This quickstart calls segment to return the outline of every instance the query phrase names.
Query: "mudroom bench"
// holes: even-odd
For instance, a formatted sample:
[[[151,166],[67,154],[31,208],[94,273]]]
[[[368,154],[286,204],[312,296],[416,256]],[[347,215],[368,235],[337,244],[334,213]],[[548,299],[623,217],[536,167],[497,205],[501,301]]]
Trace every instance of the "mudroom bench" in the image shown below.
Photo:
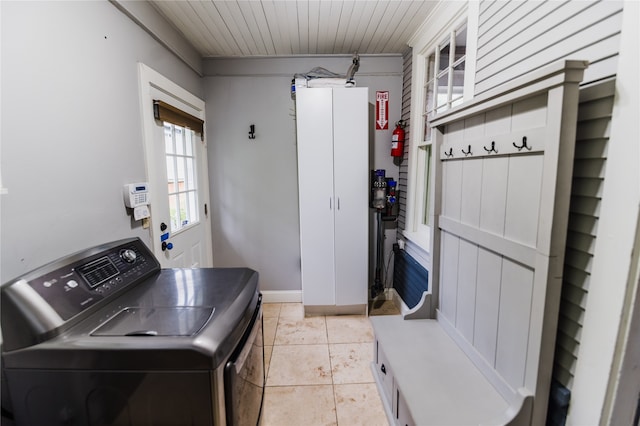
[[[371,317],[375,335],[374,360],[372,367],[378,387],[390,424],[403,426],[422,425],[471,425],[476,424],[497,425],[501,424],[526,425],[530,416],[531,396],[523,389],[509,401],[504,398],[441,327],[436,320],[404,320],[400,315]]]
[[[404,315],[371,317],[375,338],[372,368],[389,422],[397,426],[460,425],[545,425],[559,308],[572,176],[579,88],[587,62],[566,59],[487,91],[466,103],[437,115],[430,122],[434,150],[431,229],[430,293],[421,299],[422,307]]]

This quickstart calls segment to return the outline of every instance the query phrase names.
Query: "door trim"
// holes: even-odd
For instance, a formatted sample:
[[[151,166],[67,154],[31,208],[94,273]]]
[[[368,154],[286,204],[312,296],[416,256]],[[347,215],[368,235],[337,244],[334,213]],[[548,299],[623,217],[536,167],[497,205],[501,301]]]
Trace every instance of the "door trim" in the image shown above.
[[[153,160],[154,126],[156,125],[152,105],[154,99],[160,100],[185,111],[203,120],[205,119],[205,102],[148,66],[142,63],[138,63],[139,77],[140,103],[142,122],[143,144],[144,148],[146,177],[147,181],[151,181],[153,176],[159,174],[158,167]],[[150,205],[150,238],[149,245],[157,259],[161,259],[161,252],[160,232],[158,226],[154,226],[154,217],[160,217],[160,213],[154,205],[152,196],[152,201]],[[201,219],[204,226],[205,234],[202,240],[205,246],[204,251],[204,258],[201,266],[206,267],[213,265],[212,248],[212,234],[211,225],[208,215]],[[210,205],[207,160],[206,151],[198,162],[205,165],[204,176],[201,185],[199,204]],[[206,122],[202,137],[204,149],[206,147]],[[150,190],[153,194],[153,186]]]

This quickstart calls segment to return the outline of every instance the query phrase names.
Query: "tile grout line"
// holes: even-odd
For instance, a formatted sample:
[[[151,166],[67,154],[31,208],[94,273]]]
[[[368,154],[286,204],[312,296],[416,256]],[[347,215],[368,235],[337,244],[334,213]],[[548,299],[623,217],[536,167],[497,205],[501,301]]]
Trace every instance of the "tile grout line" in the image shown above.
[[[339,424],[338,419],[338,405],[337,401],[335,384],[333,372],[333,366],[331,357],[331,353],[329,343],[329,337],[327,319],[324,315],[325,326],[325,330],[327,341],[327,352],[329,356],[329,363],[331,375],[332,389],[334,405],[334,410],[335,422],[336,426],[340,425]]]

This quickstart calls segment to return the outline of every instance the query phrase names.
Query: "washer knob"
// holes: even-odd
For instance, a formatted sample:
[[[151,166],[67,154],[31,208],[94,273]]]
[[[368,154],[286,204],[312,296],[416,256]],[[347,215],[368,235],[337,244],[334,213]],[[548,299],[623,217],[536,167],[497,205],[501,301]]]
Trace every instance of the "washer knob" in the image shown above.
[[[137,256],[134,250],[130,249],[126,249],[121,252],[120,255],[123,260],[128,263],[133,263],[137,260]]]

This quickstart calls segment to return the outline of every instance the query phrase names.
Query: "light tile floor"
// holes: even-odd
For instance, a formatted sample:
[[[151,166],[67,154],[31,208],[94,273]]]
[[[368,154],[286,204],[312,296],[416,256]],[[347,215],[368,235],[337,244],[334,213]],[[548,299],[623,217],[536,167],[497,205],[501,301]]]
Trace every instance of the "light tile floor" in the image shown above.
[[[304,306],[299,303],[264,304],[264,330],[267,377],[261,426],[304,426],[327,425],[354,426],[359,425],[376,426],[389,425],[370,369],[373,358],[373,333],[369,319],[365,316],[330,316],[304,317]]]

